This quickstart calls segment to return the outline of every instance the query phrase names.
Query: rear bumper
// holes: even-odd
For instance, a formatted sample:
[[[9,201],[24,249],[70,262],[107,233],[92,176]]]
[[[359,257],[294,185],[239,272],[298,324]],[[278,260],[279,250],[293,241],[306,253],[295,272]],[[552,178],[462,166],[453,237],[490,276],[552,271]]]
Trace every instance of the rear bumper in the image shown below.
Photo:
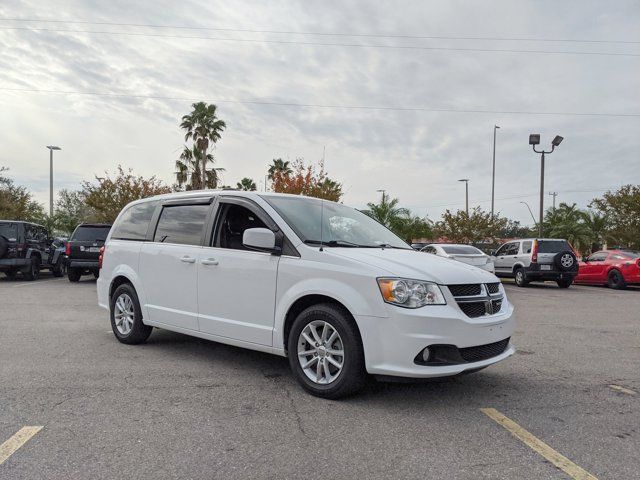
[[[68,267],[71,268],[92,269],[96,269],[99,267],[98,260],[80,260],[68,259]]]
[[[525,269],[526,276],[528,280],[542,280],[540,281],[548,280],[571,279],[575,278],[578,274],[577,270],[568,271],[548,270],[541,270],[540,265],[533,266],[527,267]]]
[[[29,265],[31,261],[30,259],[22,258],[12,258],[8,259],[0,259],[0,270],[6,270],[10,268],[23,267]]]

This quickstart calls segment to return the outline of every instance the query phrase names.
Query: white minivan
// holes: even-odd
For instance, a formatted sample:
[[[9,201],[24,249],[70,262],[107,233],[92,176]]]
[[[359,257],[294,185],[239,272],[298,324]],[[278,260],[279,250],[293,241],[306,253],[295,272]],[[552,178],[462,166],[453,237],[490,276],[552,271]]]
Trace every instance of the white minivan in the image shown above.
[[[390,231],[358,210],[336,203],[302,196],[252,192],[207,190],[158,196],[134,202],[125,207],[113,225],[101,256],[101,270],[97,285],[99,305],[109,310],[113,332],[121,343],[136,344],[146,341],[154,326],[189,335],[288,357],[294,376],[311,394],[334,399],[356,392],[370,375],[385,379],[404,377],[416,379],[476,372],[515,353],[510,340],[516,326],[512,305],[508,302],[502,285],[493,274],[475,267],[416,251]]]

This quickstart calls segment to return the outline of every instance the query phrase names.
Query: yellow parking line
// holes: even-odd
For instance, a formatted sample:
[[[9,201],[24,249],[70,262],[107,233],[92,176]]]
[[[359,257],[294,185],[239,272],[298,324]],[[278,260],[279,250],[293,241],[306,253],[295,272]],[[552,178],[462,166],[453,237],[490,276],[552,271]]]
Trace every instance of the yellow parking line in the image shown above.
[[[545,443],[523,428],[493,408],[481,408],[480,410],[489,417],[510,432],[514,436],[554,465],[565,472],[572,478],[576,480],[597,480],[597,478],[575,464]]]
[[[0,466],[14,453],[43,428],[42,426],[26,426],[22,428],[0,446]]]
[[[619,385],[612,384],[608,386],[614,390],[630,395],[636,395],[637,392],[634,391],[630,389],[623,387]]]

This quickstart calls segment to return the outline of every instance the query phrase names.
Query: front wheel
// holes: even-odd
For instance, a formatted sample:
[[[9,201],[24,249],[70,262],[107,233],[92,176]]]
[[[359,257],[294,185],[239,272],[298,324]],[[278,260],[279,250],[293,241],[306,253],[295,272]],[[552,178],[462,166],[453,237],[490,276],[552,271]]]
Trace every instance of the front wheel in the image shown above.
[[[607,283],[610,288],[617,289],[622,289],[626,288],[626,283],[623,276],[620,271],[616,270],[612,270],[609,274]]]
[[[81,270],[76,268],[69,268],[68,271],[68,278],[70,282],[79,282],[79,281],[81,277]]]
[[[110,315],[112,330],[116,337],[121,343],[130,344],[137,344],[144,343],[151,334],[153,327],[144,324],[142,320],[142,313],[135,288],[130,284],[123,284],[118,287],[110,298]]]
[[[40,271],[39,259],[32,257],[28,266],[23,271],[23,275],[26,280],[30,281],[34,281],[39,277]]]
[[[367,377],[364,360],[364,352],[359,332],[355,323],[348,313],[338,306],[330,304],[320,304],[309,307],[299,314],[292,326],[288,339],[288,354],[290,366],[297,380],[309,393],[322,398],[337,399],[353,394],[363,387]]]
[[[14,268],[10,268],[9,270],[5,271],[5,273],[6,277],[12,280],[16,278],[17,272]]]
[[[515,282],[518,287],[523,287],[527,286],[529,282],[528,281],[525,272],[523,268],[517,268],[515,272]]]
[[[52,273],[54,277],[60,277],[64,276],[64,263],[63,261],[59,259],[53,267],[52,269]]]
[[[557,282],[556,282],[559,288],[568,288],[572,285],[573,281],[573,279],[571,278],[564,278],[557,280]]]

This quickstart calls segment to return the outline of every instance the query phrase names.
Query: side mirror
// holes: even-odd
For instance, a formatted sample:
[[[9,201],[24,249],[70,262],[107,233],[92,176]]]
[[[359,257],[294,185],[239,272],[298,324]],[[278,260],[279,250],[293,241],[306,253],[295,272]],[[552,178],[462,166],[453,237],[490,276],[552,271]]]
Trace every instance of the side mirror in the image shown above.
[[[265,228],[251,228],[244,231],[242,242],[244,246],[255,249],[271,251],[275,250],[276,237],[274,232]]]
[[[489,253],[490,256],[496,256],[496,250],[490,250]]]

